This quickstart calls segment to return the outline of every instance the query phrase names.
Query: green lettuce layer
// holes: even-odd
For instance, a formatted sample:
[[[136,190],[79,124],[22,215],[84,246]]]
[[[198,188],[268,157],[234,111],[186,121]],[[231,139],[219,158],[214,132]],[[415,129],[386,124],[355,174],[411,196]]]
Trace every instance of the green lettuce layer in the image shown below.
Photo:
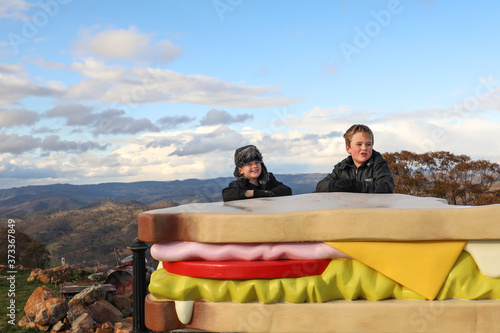
[[[288,302],[292,303],[315,302],[324,302],[342,299],[346,300],[365,299],[369,300],[398,299],[425,299],[425,298],[361,263],[351,259],[338,259],[331,262],[322,275],[309,276],[296,278],[239,280],[218,280],[188,277],[169,273],[163,269],[159,269],[152,274],[149,290],[152,295],[159,299],[182,300],[205,300],[213,302],[234,301],[242,303],[257,301],[264,303]],[[471,255],[464,251],[459,257],[438,295],[437,299],[457,298],[470,299],[500,299],[500,279],[493,279],[486,277],[480,273]]]

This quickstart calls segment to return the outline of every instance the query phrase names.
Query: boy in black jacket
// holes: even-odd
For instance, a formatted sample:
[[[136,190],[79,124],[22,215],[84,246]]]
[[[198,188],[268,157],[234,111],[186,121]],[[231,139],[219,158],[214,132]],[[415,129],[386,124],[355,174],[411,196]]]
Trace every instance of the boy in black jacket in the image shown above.
[[[235,166],[234,176],[238,179],[231,182],[228,187],[224,188],[222,192],[223,201],[229,201],[243,199],[263,197],[283,196],[292,194],[291,188],[276,180],[273,174],[268,172],[263,162],[262,156],[258,149],[253,145],[247,145],[236,150],[234,156]]]
[[[332,172],[317,184],[316,192],[347,192],[370,193],[392,193],[395,186],[393,176],[388,164],[381,154],[373,149],[374,136],[369,126],[357,124],[350,127],[344,135],[347,151],[350,155],[335,166]]]

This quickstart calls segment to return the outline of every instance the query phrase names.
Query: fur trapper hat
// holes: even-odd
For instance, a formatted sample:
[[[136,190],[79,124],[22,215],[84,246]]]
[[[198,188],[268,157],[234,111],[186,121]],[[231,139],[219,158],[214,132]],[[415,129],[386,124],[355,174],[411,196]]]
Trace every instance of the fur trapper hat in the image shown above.
[[[264,165],[262,155],[255,145],[247,145],[236,149],[234,156],[234,162],[236,166],[234,173],[235,178],[240,178],[241,176],[239,172],[239,168],[251,162],[260,162],[262,169],[261,175],[259,177],[259,183],[263,185],[269,180],[269,177],[266,166]]]

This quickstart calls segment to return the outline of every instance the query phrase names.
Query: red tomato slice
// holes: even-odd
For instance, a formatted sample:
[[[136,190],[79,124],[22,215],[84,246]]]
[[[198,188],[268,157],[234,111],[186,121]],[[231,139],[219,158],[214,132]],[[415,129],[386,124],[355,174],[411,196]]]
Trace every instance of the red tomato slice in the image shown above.
[[[280,260],[258,261],[191,261],[169,262],[163,262],[164,269],[171,273],[180,275],[203,278],[218,279],[262,279],[281,278],[306,276],[322,274],[332,259],[313,259],[311,260]]]

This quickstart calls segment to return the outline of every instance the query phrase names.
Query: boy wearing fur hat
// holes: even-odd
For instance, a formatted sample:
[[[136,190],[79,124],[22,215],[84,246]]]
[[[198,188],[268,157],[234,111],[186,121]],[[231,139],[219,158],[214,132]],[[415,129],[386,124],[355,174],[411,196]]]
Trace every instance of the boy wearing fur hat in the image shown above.
[[[388,164],[381,154],[373,149],[374,135],[368,126],[359,124],[355,124],[348,129],[344,135],[347,153],[351,155],[335,165],[333,171],[317,184],[316,192],[347,192],[370,193],[392,193],[395,187],[393,176]]]
[[[236,149],[234,156],[235,167],[234,176],[238,179],[231,182],[228,187],[224,188],[222,192],[223,201],[228,201],[252,198],[264,197],[283,196],[292,194],[291,188],[276,180],[273,174],[269,172],[263,162],[262,156],[258,149],[252,144]]]

